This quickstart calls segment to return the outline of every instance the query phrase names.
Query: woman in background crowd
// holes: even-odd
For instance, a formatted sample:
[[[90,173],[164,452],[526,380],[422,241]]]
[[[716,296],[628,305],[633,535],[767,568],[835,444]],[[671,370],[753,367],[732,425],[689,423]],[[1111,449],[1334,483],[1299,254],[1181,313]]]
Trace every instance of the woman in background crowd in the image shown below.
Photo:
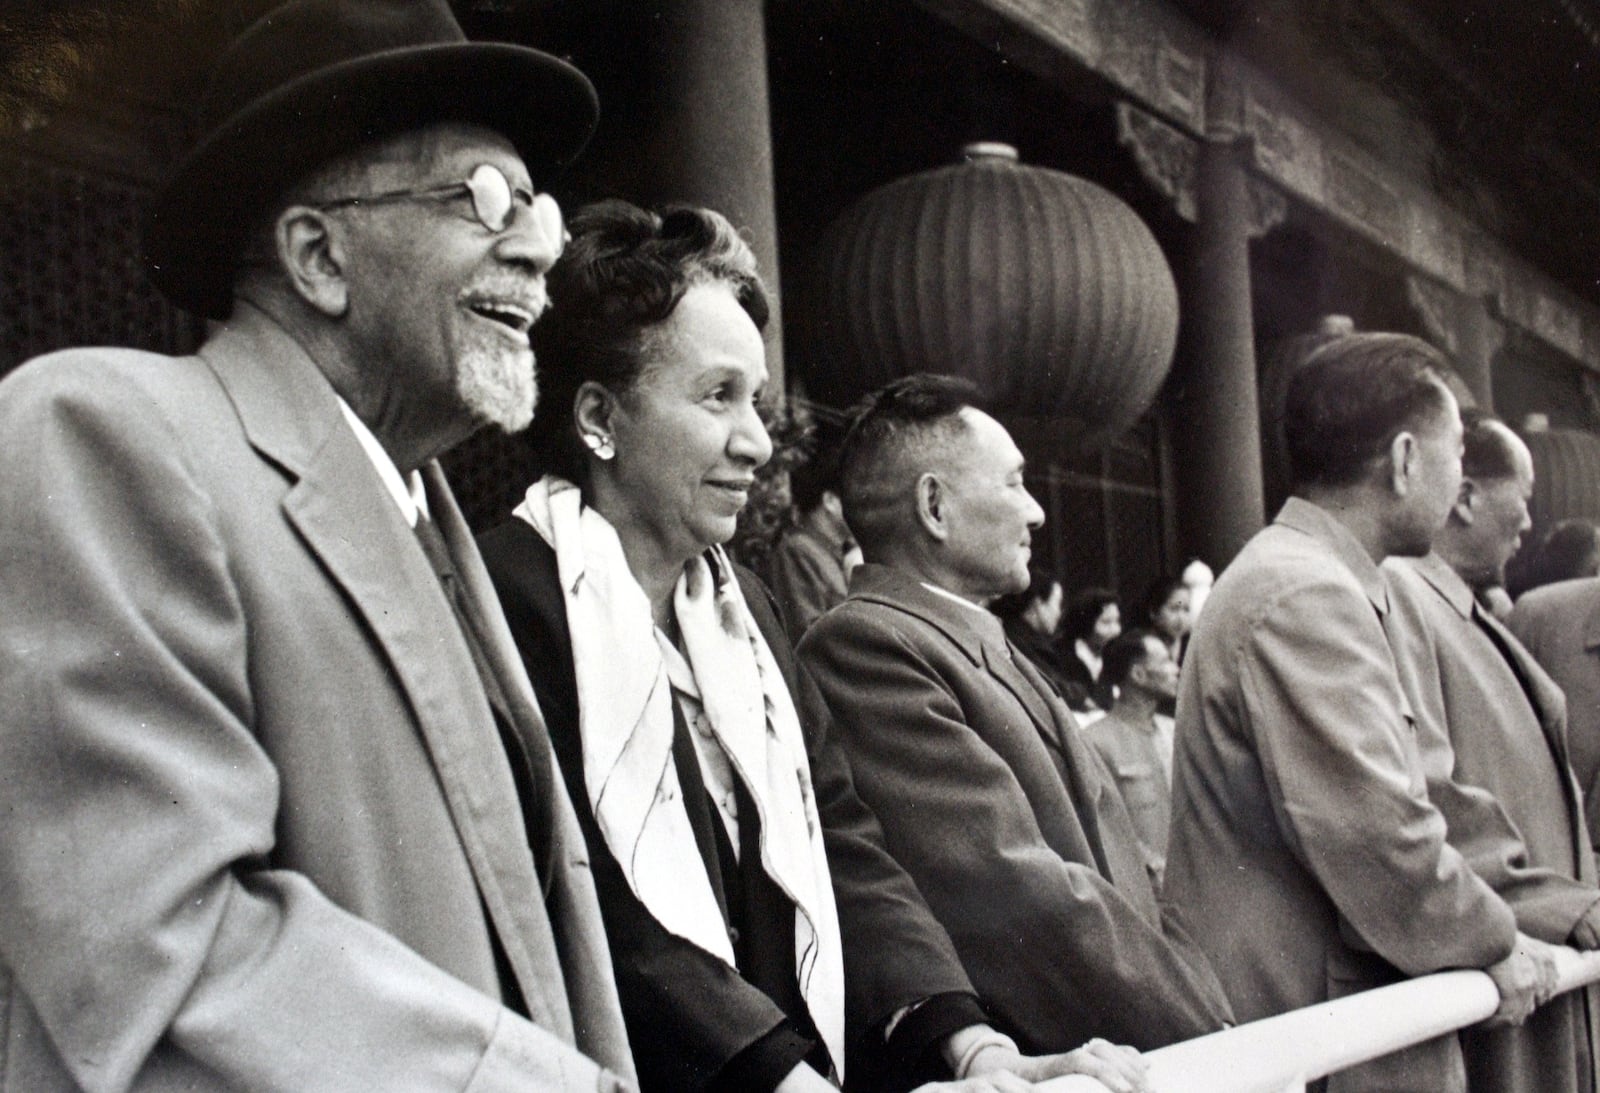
[[[1153,584],[1144,601],[1146,624],[1167,642],[1173,658],[1181,662],[1192,621],[1190,591],[1181,578],[1161,577]]]
[[[1009,1069],[1037,1077],[1084,1070],[1116,1089],[1138,1088],[1143,1065],[1134,1053],[1107,1044],[1045,1059],[1028,1059],[988,1026],[947,938],[883,847],[876,823],[856,796],[841,752],[825,746],[823,722],[800,722],[793,657],[766,589],[724,553],[757,471],[773,451],[756,409],[767,376],[761,334],[769,306],[748,247],[722,216],[684,207],[657,214],[609,201],[573,218],[571,244],[549,278],[554,308],[533,330],[548,418],[537,434],[552,472],[531,486],[511,522],[483,536],[483,552],[542,707],[564,779],[585,830],[642,1090],[826,1091],[844,1070],[848,1008],[853,1085],[864,1057],[899,1077],[954,1071],[971,1091],[1027,1089]]]
[[[1066,695],[1069,705],[1078,713],[1109,710],[1114,699],[1111,686],[1102,682],[1101,655],[1106,645],[1122,632],[1121,615],[1116,593],[1107,588],[1093,587],[1075,592],[1068,603],[1063,624],[1063,637],[1066,645],[1059,662],[1070,686]]]
[[[1025,591],[999,597],[989,606],[1001,620],[1008,640],[1019,650],[1072,702],[1070,691],[1081,690],[1081,685],[1064,671],[1058,635],[1063,614],[1063,591],[1060,582],[1052,575],[1038,568],[1029,567],[1030,583]]]

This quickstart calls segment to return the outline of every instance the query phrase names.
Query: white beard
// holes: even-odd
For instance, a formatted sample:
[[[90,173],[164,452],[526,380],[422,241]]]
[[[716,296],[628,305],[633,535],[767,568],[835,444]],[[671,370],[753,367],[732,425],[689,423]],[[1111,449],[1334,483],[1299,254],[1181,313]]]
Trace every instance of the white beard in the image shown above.
[[[480,421],[497,426],[507,433],[520,432],[532,422],[538,394],[533,353],[528,349],[513,349],[502,343],[490,345],[480,343],[464,347],[456,356],[456,390],[465,407]]]

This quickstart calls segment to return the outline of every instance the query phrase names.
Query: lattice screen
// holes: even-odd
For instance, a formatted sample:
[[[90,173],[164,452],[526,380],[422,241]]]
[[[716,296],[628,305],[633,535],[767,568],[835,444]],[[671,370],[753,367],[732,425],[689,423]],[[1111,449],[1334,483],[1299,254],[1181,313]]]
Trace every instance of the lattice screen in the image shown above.
[[[536,476],[536,465],[529,446],[521,439],[508,437],[496,429],[488,427],[446,455],[443,460],[452,489],[467,521],[477,531],[483,531],[507,520]]]
[[[36,354],[70,346],[119,345],[172,353],[189,352],[197,342],[200,323],[168,305],[145,280],[138,260],[140,220],[145,191],[133,184],[32,159],[8,156],[0,160],[0,374]]]

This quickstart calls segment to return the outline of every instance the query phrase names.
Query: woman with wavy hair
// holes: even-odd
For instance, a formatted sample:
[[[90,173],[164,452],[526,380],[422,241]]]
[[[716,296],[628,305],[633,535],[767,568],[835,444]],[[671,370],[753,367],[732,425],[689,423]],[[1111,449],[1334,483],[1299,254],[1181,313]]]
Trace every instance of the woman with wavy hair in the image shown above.
[[[585,830],[632,1044],[644,1090],[828,1090],[845,1072],[847,1020],[852,1087],[941,1076],[973,1077],[972,1089],[1026,1089],[1018,1077],[1090,1070],[1114,1088],[1135,1089],[1144,1065],[1131,1052],[1108,1045],[1031,1060],[988,1025],[951,945],[883,846],[876,822],[857,798],[841,753],[827,745],[825,723],[815,720],[769,596],[723,549],[772,446],[756,409],[767,377],[762,335],[769,305],[749,248],[721,215],[692,207],[654,213],[609,201],[573,217],[571,243],[549,279],[553,310],[533,328],[545,406],[537,439],[550,472],[530,487],[510,522],[482,537],[483,551],[547,720],[563,777]]]

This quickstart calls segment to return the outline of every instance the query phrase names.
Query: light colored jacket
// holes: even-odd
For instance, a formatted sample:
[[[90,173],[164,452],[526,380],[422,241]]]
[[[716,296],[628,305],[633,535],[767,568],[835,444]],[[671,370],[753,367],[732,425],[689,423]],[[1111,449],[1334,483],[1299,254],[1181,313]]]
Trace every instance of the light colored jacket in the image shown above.
[[[1323,509],[1297,498],[1288,501],[1274,523],[1255,536],[1219,579],[1194,632],[1181,678],[1177,715],[1174,800],[1164,895],[1217,968],[1240,1020],[1253,1020],[1413,975],[1454,967],[1486,967],[1510,954],[1515,930],[1512,912],[1445,841],[1445,821],[1428,799],[1413,721],[1380,620],[1389,608],[1379,571],[1360,544]],[[1329,1088],[1461,1090],[1464,1081],[1458,1044],[1454,1036],[1335,1077]]]
[[[597,1090],[633,1074],[584,848],[559,780],[533,813],[550,824],[533,839],[548,856],[543,890],[511,771],[466,644],[432,569],[340,412],[331,386],[292,339],[262,314],[245,306],[191,359],[113,350],[74,350],[22,366],[0,386],[0,433],[7,441],[0,481],[0,758],[7,823],[0,854],[0,1089],[44,1093],[54,1090]],[[436,465],[425,469],[434,505],[514,718],[543,725],[473,544]],[[507,1008],[502,988],[515,988],[532,1020]]]
[[[1391,608],[1384,622],[1414,712],[1430,796],[1447,820],[1450,842],[1514,910],[1521,931],[1554,944],[1566,944],[1578,920],[1600,899],[1580,795],[1567,761],[1566,704],[1560,690],[1510,632],[1477,605],[1471,590],[1439,555],[1418,559],[1388,559],[1383,566]],[[1582,992],[1560,996],[1538,1009],[1521,1027],[1462,1032],[1469,1088],[1511,1093],[1596,1089],[1595,999]]]
[[[1585,578],[1548,585],[1528,592],[1519,599],[1508,621],[1511,629],[1566,694],[1568,714],[1568,738],[1571,764],[1584,795],[1591,842],[1600,841],[1600,578]]]

